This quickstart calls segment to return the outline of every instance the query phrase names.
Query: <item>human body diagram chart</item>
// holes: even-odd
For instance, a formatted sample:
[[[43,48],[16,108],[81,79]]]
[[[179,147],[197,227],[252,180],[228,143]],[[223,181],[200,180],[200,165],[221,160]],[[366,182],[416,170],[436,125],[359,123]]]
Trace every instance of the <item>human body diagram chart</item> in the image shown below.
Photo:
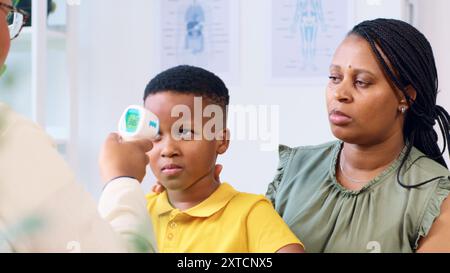
[[[197,3],[195,0],[188,8],[185,15],[186,34],[185,37],[185,49],[190,53],[194,55],[201,54],[204,50],[204,43],[205,39],[204,34],[205,12],[202,6]]]
[[[166,69],[177,65],[184,64],[192,65],[204,68],[215,72],[226,78],[228,74],[238,70],[234,65],[238,60],[239,56],[238,52],[238,9],[238,1],[234,0],[172,0],[170,1],[160,0],[161,6],[161,43],[160,52],[162,68]]]
[[[328,72],[329,62],[335,49],[346,34],[348,26],[348,17],[349,9],[347,1],[322,0],[272,0],[272,69],[271,73],[273,78],[315,78],[324,77]]]

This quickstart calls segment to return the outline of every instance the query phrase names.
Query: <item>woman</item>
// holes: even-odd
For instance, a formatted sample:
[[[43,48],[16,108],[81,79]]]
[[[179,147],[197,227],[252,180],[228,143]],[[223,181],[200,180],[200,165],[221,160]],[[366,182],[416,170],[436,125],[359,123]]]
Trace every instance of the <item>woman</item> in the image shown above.
[[[450,174],[443,157],[445,149],[441,152],[434,127],[437,123],[442,133],[445,147],[450,139],[449,125],[450,115],[436,103],[438,80],[436,67],[431,46],[423,34],[405,22],[389,19],[378,19],[364,22],[354,27],[336,51],[330,69],[330,80],[327,90],[327,104],[332,132],[339,141],[313,147],[292,148],[280,146],[280,163],[276,177],[269,187],[267,194],[280,214],[305,245],[307,252],[450,252],[450,200],[446,198],[450,192]]]
[[[137,180],[143,180],[148,159],[145,154],[153,146],[148,139],[133,143],[121,143],[118,136],[113,134],[106,140],[100,163],[105,182],[113,180],[105,189],[100,206],[102,215],[111,223],[102,220],[92,199],[75,181],[74,176],[64,161],[58,154],[49,137],[36,125],[15,113],[8,107],[0,102],[0,252],[111,252],[138,251],[154,251],[155,242],[151,231],[152,227],[145,208],[145,198]],[[24,18],[25,13],[13,7],[10,0],[0,0],[0,68],[4,67],[4,62],[10,49],[10,40],[17,37],[25,23]],[[132,211],[125,210],[131,202],[136,208]],[[8,17],[14,19],[7,22]],[[134,179],[124,177],[136,177]]]

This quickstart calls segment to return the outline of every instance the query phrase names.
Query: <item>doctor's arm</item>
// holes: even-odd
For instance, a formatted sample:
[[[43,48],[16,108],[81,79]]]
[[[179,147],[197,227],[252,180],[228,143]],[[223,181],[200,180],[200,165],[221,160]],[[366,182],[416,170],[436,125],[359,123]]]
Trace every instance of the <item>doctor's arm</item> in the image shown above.
[[[131,142],[123,142],[117,134],[111,134],[106,141],[102,150],[99,162],[103,181],[107,183],[105,187],[99,202],[99,211],[102,217],[110,223],[114,230],[120,234],[128,243],[128,249],[132,252],[156,252],[156,247],[151,220],[146,208],[146,203],[145,194],[140,185],[145,175],[148,158],[145,153],[152,149],[152,142],[148,140],[142,140]]]

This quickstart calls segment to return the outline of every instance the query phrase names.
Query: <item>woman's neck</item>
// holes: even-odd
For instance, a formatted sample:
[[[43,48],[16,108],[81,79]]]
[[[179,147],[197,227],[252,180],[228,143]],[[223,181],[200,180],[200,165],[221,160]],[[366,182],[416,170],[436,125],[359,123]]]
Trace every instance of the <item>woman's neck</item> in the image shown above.
[[[400,155],[405,145],[402,134],[394,135],[385,141],[375,144],[365,145],[344,143],[344,146],[339,159],[339,168],[337,168],[337,179],[343,186],[351,190],[360,190],[381,173],[389,167]]]
[[[401,136],[395,135],[383,142],[375,144],[367,145],[351,144],[345,143],[342,153],[344,154],[346,167],[356,170],[363,171],[373,171],[391,164],[395,160],[396,160],[402,151],[405,145],[402,134]]]
[[[220,187],[220,183],[214,179],[213,174],[203,178],[192,185],[189,188],[180,190],[167,190],[168,197],[171,204],[176,208],[182,211],[184,211],[196,206],[205,200],[209,197]]]

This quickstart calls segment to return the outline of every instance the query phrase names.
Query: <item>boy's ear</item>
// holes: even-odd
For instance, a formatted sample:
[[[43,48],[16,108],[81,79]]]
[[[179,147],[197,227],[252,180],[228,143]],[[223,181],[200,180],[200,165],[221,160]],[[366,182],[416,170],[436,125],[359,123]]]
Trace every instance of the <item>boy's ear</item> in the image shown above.
[[[220,135],[217,139],[217,153],[220,155],[224,154],[228,149],[229,148],[230,140],[230,132],[228,129],[224,129],[219,133]]]

